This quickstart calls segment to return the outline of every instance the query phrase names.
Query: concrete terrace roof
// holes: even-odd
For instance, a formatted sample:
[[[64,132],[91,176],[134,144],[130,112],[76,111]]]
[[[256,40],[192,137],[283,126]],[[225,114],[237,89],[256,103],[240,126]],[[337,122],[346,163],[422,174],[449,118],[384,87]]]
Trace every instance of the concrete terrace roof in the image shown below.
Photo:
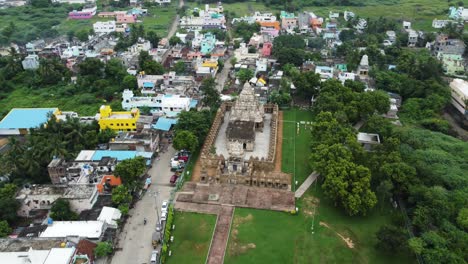
[[[48,121],[48,113],[55,113],[59,108],[13,108],[0,122],[0,129],[29,129],[38,127],[42,124]]]
[[[157,122],[153,127],[155,129],[161,130],[164,131],[169,131],[172,125],[174,125],[177,123],[177,119],[172,119],[168,118],[160,117]]]
[[[82,150],[78,155],[75,160],[78,161],[99,161],[104,157],[108,157],[115,158],[119,161],[134,158],[137,156],[140,156],[149,159],[153,156],[151,152],[142,152],[127,150]]]
[[[45,231],[39,236],[45,238],[62,237],[66,237],[73,236],[78,237],[93,238],[95,239],[100,238],[104,230],[104,223],[100,221],[56,221],[51,225],[49,225]]]

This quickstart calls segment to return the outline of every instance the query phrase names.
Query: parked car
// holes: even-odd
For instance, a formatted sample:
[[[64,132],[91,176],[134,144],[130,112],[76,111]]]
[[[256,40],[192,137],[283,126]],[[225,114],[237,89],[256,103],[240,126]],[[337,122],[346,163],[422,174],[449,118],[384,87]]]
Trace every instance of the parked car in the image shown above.
[[[166,221],[167,219],[167,211],[163,211],[161,215],[161,221]]]
[[[161,207],[161,211],[163,212],[167,212],[168,208],[168,201],[166,200],[165,199],[162,203]]]
[[[151,254],[150,263],[150,264],[154,264],[158,263],[159,252],[157,250],[153,250]]]
[[[156,231],[159,232],[163,229],[162,228],[161,222],[158,222],[156,225]]]
[[[170,184],[174,186],[176,183],[179,177],[177,174],[175,174],[171,176],[170,180]]]

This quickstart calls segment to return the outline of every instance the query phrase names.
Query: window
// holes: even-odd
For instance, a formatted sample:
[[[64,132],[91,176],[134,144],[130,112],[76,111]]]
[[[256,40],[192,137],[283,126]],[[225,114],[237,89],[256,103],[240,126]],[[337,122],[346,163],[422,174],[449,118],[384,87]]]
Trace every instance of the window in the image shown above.
[[[132,123],[132,126],[135,126],[135,123]]]

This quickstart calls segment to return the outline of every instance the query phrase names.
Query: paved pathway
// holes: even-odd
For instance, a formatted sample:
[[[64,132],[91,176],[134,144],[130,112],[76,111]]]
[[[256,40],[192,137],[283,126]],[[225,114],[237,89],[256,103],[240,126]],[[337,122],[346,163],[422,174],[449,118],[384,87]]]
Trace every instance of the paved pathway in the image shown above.
[[[169,184],[169,180],[173,173],[170,170],[170,159],[175,154],[175,150],[171,146],[167,151],[161,154],[159,159],[153,160],[153,167],[147,172],[152,178],[152,184],[147,192],[140,201],[137,202],[134,208],[129,211],[130,216],[123,229],[119,235],[117,247],[118,249],[112,259],[112,264],[136,264],[149,263],[150,255],[153,249],[152,244],[152,234],[155,230],[158,215],[155,210],[159,212],[162,201],[170,199],[170,193],[173,188]],[[159,192],[157,204],[154,194],[157,190]],[[143,225],[144,218],[147,218],[147,224]]]
[[[228,206],[222,206],[220,213],[218,215],[217,223],[215,229],[210,248],[208,255],[207,264],[222,264],[224,260],[225,251],[227,246],[233,215],[234,207]]]
[[[179,24],[180,16],[177,14],[170,27],[168,32],[167,39],[170,39],[176,32]],[[178,9],[179,7],[179,9],[183,7],[185,3],[184,4],[184,0],[180,0],[179,3]]]
[[[300,198],[308,189],[317,178],[319,175],[318,173],[314,171],[308,177],[303,183],[296,191],[295,194],[295,198]]]
[[[217,74],[216,79],[217,87],[216,85],[217,90],[221,93],[224,87],[226,81],[228,77],[230,70],[232,66],[230,61],[231,59],[231,57],[230,57],[225,60],[224,61],[224,68]]]

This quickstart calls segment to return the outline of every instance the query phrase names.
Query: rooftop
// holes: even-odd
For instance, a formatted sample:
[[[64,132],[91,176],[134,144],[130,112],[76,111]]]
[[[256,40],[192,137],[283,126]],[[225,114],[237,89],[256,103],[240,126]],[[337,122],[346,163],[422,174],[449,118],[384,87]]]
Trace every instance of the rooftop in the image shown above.
[[[177,119],[173,119],[169,118],[160,117],[157,122],[153,127],[155,129],[161,130],[164,131],[169,131],[172,125],[174,125],[177,123]]]
[[[228,124],[227,131],[227,136],[228,140],[249,140],[253,141],[255,138],[255,134],[254,127],[255,123],[252,121],[233,121]]]
[[[58,108],[13,108],[0,122],[0,129],[28,129],[38,127],[42,124],[48,122],[48,115],[57,111],[58,111]]]
[[[39,236],[45,238],[58,237],[70,237],[68,236],[81,237],[95,239],[100,238],[104,230],[104,223],[100,221],[56,221],[47,227],[47,229]]]
[[[133,158],[140,156],[148,159],[152,157],[152,153],[150,152],[144,152],[125,150],[82,150],[78,155],[75,160],[78,161],[99,161],[106,157],[116,158],[119,162],[120,161]]]

